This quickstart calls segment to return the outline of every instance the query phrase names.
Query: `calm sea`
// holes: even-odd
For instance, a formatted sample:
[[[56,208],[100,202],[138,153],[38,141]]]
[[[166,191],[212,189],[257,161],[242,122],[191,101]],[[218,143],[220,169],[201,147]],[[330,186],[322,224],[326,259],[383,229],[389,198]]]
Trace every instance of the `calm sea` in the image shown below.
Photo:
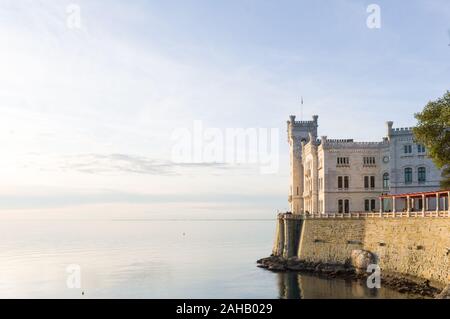
[[[121,220],[61,221],[55,220],[37,221],[19,221],[1,220],[0,228],[0,298],[7,298],[401,298],[405,296],[387,289],[371,290],[358,283],[341,280],[329,280],[305,275],[273,273],[256,267],[255,261],[271,253],[275,222],[271,220],[242,221],[230,220]],[[81,288],[68,288],[67,279],[72,274],[68,272],[68,265],[79,265]]]

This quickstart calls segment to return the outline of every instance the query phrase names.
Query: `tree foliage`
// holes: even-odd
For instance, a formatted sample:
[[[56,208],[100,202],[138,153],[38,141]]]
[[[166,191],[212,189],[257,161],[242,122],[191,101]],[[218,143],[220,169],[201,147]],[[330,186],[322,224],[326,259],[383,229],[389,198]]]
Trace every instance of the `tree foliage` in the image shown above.
[[[416,140],[422,144],[427,148],[428,154],[438,168],[442,169],[442,175],[443,177],[441,187],[446,188],[450,188],[450,91],[447,91],[442,98],[429,102],[424,108],[422,112],[415,114],[415,118],[418,120],[418,124],[413,131]]]

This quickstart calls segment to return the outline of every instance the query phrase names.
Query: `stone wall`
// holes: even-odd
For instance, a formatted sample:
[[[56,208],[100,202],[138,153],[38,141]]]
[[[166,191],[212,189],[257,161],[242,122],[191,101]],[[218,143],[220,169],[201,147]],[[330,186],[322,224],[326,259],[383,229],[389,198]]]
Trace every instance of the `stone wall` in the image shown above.
[[[290,241],[291,245],[286,245],[286,238],[277,237],[276,242],[282,239],[285,247],[289,246],[289,253],[273,250],[273,254],[288,257],[292,256],[292,247],[297,242],[297,255],[300,260],[329,263],[346,263],[353,249],[364,249],[370,251],[376,255],[382,271],[392,272],[419,277],[440,283],[450,283],[450,218],[332,218],[318,219],[303,219],[299,224],[298,240]]]
[[[397,219],[366,219],[365,226],[365,233],[364,248],[375,253],[379,258],[379,263],[381,268],[391,271],[408,274],[445,283],[450,281],[450,218],[399,218]]]
[[[307,219],[304,222],[300,237],[300,243],[298,251],[298,257],[303,260],[308,261],[330,263],[345,263],[350,256],[353,249],[362,249],[364,240],[364,219]]]

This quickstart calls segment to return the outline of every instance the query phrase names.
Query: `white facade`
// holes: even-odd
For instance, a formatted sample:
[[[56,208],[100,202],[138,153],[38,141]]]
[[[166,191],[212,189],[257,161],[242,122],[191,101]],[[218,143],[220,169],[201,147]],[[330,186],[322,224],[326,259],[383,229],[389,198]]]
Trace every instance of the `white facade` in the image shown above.
[[[351,139],[339,140],[329,139],[325,136],[317,139],[318,116],[314,116],[312,121],[295,121],[295,116],[290,116],[288,123],[288,139],[290,147],[290,168],[291,174],[289,202],[293,213],[309,212],[314,213],[337,213],[375,211],[379,210],[379,195],[389,193],[393,194],[422,191],[430,191],[439,189],[439,185],[441,173],[427,156],[423,147],[414,142],[411,128],[393,129],[393,122],[387,122],[388,135],[378,142],[356,142]]]

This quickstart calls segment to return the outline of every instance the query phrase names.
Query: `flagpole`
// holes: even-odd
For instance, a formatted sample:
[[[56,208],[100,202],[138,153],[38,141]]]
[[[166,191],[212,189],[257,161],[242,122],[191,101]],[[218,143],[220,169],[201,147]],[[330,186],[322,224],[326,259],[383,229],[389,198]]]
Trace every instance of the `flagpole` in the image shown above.
[[[301,110],[300,115],[300,119],[303,120],[303,98],[301,95],[301,108],[300,112]]]

